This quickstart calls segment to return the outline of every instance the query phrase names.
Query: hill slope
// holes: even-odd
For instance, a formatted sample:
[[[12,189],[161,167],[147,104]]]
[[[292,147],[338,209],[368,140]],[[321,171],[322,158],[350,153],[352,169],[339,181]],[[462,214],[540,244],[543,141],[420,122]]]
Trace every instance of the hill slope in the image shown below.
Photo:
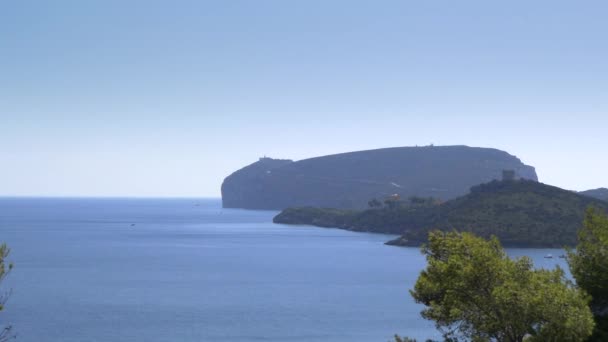
[[[296,161],[264,158],[228,176],[222,184],[222,194],[223,206],[229,208],[264,209],[279,209],[306,206],[364,209],[371,198],[383,198],[389,195],[398,194],[403,197],[416,196],[440,198],[446,200],[466,194],[470,187],[496,179],[500,179],[503,170],[514,170],[517,177],[538,180],[533,167],[523,164],[518,158],[500,150],[485,148],[475,148],[464,146],[447,146],[437,147],[402,147],[345,153]]]
[[[606,188],[597,188],[599,189],[594,189],[580,192],[580,194],[591,197],[606,201],[608,201],[608,189]]]
[[[468,195],[437,205],[428,205],[418,206],[407,204],[392,208],[373,209],[358,211],[348,211],[332,209],[298,208],[285,210],[274,218],[275,223],[298,224],[307,224],[325,227],[334,227],[358,231],[398,234],[403,236],[388,244],[416,246],[424,242],[430,229],[469,231],[483,237],[497,236],[505,246],[536,247],[559,247],[576,244],[576,233],[582,222],[585,209],[590,206],[608,211],[608,202],[606,202],[555,187],[531,181],[519,181],[495,181],[473,187]]]

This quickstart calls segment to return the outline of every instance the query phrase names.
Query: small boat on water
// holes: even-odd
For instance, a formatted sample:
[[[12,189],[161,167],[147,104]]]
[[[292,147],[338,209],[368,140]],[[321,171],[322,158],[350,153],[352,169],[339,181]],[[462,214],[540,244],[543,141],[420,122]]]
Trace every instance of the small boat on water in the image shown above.
[[[551,259],[553,258],[552,254],[547,254],[547,256],[546,254],[544,258]]]
[[[563,254],[558,257],[560,258],[566,258],[566,255],[563,255]]]

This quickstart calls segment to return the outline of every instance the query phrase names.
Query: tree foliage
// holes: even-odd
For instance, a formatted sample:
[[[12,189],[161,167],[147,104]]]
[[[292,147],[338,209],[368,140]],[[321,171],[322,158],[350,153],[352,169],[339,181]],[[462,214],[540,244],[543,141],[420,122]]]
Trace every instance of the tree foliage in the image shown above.
[[[394,338],[394,342],[418,342],[416,341],[418,340],[407,337],[402,337],[398,335],[395,335]]]
[[[566,281],[562,269],[546,270],[535,270],[530,258],[524,257],[513,260],[508,257],[496,237],[486,240],[467,233],[456,233],[432,232],[429,236],[429,242],[421,249],[428,262],[427,268],[421,273],[411,294],[417,302],[427,306],[422,312],[422,317],[434,321],[447,340],[463,339],[473,341],[502,341],[509,342],[530,341],[582,341],[591,334],[593,327],[593,317],[587,305],[589,301],[585,294]]]
[[[10,252],[10,250],[5,243],[0,246],[0,283],[3,281],[13,268],[13,264],[6,260]],[[7,341],[15,336],[12,335],[12,328],[9,324],[7,326],[0,328],[0,342]],[[4,306],[11,292],[6,293],[0,294],[0,311],[4,311]]]
[[[570,250],[568,254],[568,259],[572,273],[579,287],[586,291],[592,298],[590,305],[596,321],[596,328],[590,341],[608,341],[608,216],[604,215],[595,209],[589,208],[586,213],[583,227],[578,234],[578,238],[579,242],[577,246],[576,251]]]
[[[368,206],[371,208],[380,208],[384,205],[378,199],[374,198],[368,202]]]
[[[591,205],[608,213],[608,203],[570,191],[532,181],[518,180],[516,181],[496,181],[473,187],[468,195],[442,203],[434,199],[413,197],[402,201],[390,201],[391,205],[360,211],[355,210],[296,208],[287,209],[275,217],[275,223],[300,224],[309,224],[326,227],[335,227],[358,231],[365,231],[403,235],[390,243],[397,245],[418,246],[426,242],[430,230],[438,229],[445,231],[456,230],[470,232],[484,238],[496,235],[505,246],[530,247],[548,247],[561,248],[565,245],[574,246],[577,242],[577,232],[584,217],[586,208]]]

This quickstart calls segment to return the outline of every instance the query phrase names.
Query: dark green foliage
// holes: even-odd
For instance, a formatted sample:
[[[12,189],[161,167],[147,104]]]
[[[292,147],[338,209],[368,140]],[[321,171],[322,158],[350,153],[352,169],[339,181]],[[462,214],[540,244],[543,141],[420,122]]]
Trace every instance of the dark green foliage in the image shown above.
[[[464,146],[439,146],[435,147],[403,147],[353,152],[313,158],[294,162],[286,160],[276,160],[265,158],[232,174],[225,179],[222,185],[223,207],[280,210],[291,207],[326,207],[352,209],[366,209],[370,199],[376,198],[382,201],[392,194],[398,194],[402,199],[411,196],[434,197],[446,200],[466,194],[471,186],[501,178],[503,169],[516,170],[517,176],[537,180],[534,168],[523,164],[519,159],[503,151],[486,148],[475,148]]]
[[[408,200],[409,200],[409,206],[421,208],[419,207],[432,207],[438,205],[442,203],[441,200],[431,197],[424,198],[424,197],[411,196]]]
[[[395,335],[394,338],[394,342],[418,342],[416,341],[418,340],[407,337],[400,337],[399,335]],[[424,341],[427,342],[437,342],[429,339],[428,339]],[[458,341],[446,340],[443,342],[456,342]]]
[[[0,247],[0,284],[10,272],[14,265],[6,260],[11,250],[5,244],[1,244]],[[0,328],[0,342],[8,341],[15,336],[11,334],[12,328],[9,324],[7,327]],[[4,311],[4,305],[6,302],[10,293],[4,293],[0,295],[0,311]]]
[[[305,208],[290,208],[284,210],[272,220],[276,223],[287,223],[305,225],[312,225],[321,227],[344,228],[346,229],[352,225],[358,212],[349,210],[326,208],[303,207]]]
[[[517,181],[496,181],[473,187],[468,195],[440,204],[438,200],[414,198],[393,207],[384,207],[380,209],[357,211],[343,211],[335,209],[289,209],[290,215],[284,215],[287,210],[275,217],[275,222],[291,224],[311,224],[326,227],[335,227],[358,231],[398,234],[403,236],[388,244],[416,246],[425,242],[429,231],[435,229],[450,231],[454,230],[471,232],[486,239],[495,234],[505,246],[536,247],[559,247],[576,245],[576,233],[584,216],[585,209],[592,205],[604,211],[608,210],[608,203],[559,188],[532,181],[519,180]],[[301,211],[301,215],[295,215],[296,211]],[[323,224],[315,224],[318,220]]]
[[[471,341],[519,342],[524,341],[582,341],[590,335],[593,329],[593,317],[589,308],[587,295],[565,280],[563,271],[559,268],[552,270],[535,270],[530,259],[526,257],[513,260],[508,257],[496,238],[485,240],[468,233],[445,233],[437,231],[430,234],[428,244],[421,248],[429,263],[418,279],[412,294],[416,301],[426,306],[422,313],[423,318],[435,321],[436,325],[444,334],[444,338]]]
[[[584,224],[578,235],[579,242],[575,251],[571,250],[568,254],[568,259],[572,273],[579,287],[586,291],[592,297],[591,306],[597,325],[593,335],[590,341],[608,341],[608,217],[594,209],[589,209],[586,213]]]
[[[594,205],[603,210],[608,210],[608,203],[576,194],[576,193],[540,183],[522,180],[518,181],[500,182],[496,181],[474,187],[468,195],[446,203],[442,208],[442,216],[439,222],[435,222],[434,227],[444,230],[451,230],[455,229],[472,232],[481,237],[488,238],[492,235],[497,236],[504,245],[526,247],[530,246],[559,247],[566,245],[573,246],[576,242],[576,232],[582,220],[587,207]]]
[[[406,202],[391,200],[392,205],[379,208],[361,211],[326,208],[316,208],[310,207],[285,209],[272,220],[276,223],[312,225],[322,227],[330,227],[346,229],[356,231],[365,231],[398,234],[402,233],[406,227],[424,227],[431,219],[432,221],[438,207],[437,201],[430,199],[425,199],[424,203],[417,203],[413,204]]]
[[[378,199],[374,198],[368,202],[368,206],[371,208],[379,208],[383,206],[382,201],[381,203]]]
[[[397,335],[395,335],[394,338],[394,342],[418,342],[414,339],[412,339],[408,337],[401,337]]]
[[[400,201],[398,198],[389,198],[385,199],[384,203],[387,208],[391,210],[395,209],[401,206],[401,202]]]

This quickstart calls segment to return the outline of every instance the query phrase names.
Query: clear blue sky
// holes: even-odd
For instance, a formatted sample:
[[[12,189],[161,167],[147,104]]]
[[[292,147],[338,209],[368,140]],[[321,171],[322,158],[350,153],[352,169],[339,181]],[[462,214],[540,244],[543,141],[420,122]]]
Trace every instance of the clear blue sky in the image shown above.
[[[394,146],[463,144],[504,149],[536,167],[542,182],[578,190],[608,185],[608,19],[607,1],[360,1],[346,0],[264,1],[160,1],[94,0],[0,1],[0,195],[91,196],[219,196],[220,183],[227,174],[264,156],[297,159],[345,151]]]

